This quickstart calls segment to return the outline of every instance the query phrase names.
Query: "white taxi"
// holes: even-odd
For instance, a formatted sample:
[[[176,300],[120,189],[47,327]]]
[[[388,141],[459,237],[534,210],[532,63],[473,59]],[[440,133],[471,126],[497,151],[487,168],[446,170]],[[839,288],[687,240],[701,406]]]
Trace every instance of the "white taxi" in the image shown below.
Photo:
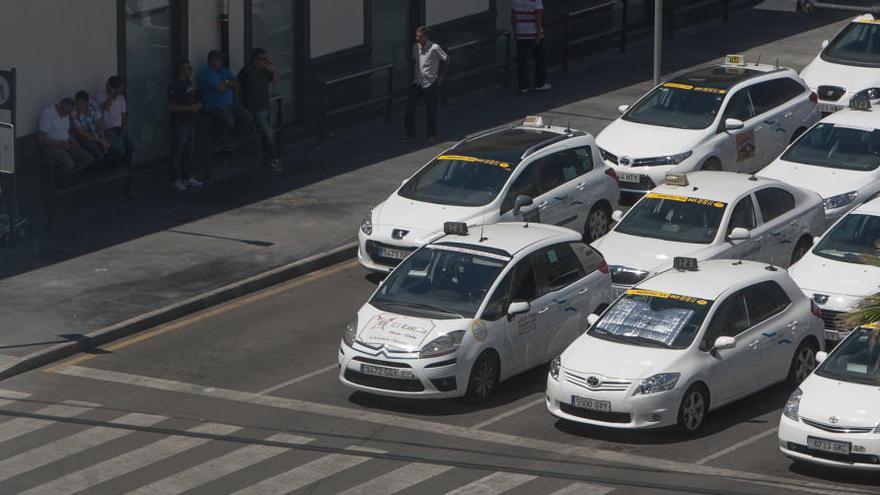
[[[728,172],[696,172],[688,174],[671,174],[667,182],[641,198],[624,216],[616,211],[612,216],[620,221],[607,234],[592,245],[604,253],[612,271],[612,281],[618,293],[636,284],[651,274],[669,267],[674,257],[685,256],[700,259],[749,259],[786,267],[801,257],[811,246],[813,237],[821,233],[825,222],[821,199],[815,192],[803,190],[776,180]]]
[[[602,161],[591,135],[581,131],[545,125],[540,117],[529,117],[522,125],[497,129],[464,140],[436,157],[411,177],[382,203],[372,209],[363,219],[358,232],[358,259],[363,266],[374,271],[389,271],[413,250],[443,235],[443,224],[447,221],[460,221],[470,225],[522,220],[563,226],[582,232],[586,241],[595,240],[610,228],[610,214],[618,204],[619,194],[616,173]],[[522,196],[532,202],[515,215],[515,203]]]
[[[782,155],[756,175],[777,179],[793,185],[818,192],[823,197],[827,224],[831,223],[862,202],[880,194],[880,111],[872,109],[868,100],[853,99],[851,107],[830,115],[811,128],[791,145]]]
[[[789,273],[805,294],[820,306],[826,326],[826,340],[839,342],[851,329],[841,320],[845,314],[855,309],[866,297],[880,293],[880,267],[876,262],[880,254],[880,197],[860,206],[842,218],[830,228],[821,238],[817,238],[817,245],[789,268]]]
[[[632,105],[619,107],[623,115],[607,127],[595,138],[604,158],[619,174],[621,192],[640,195],[664,182],[666,172],[688,172],[694,170],[721,170],[752,173],[769,163],[799,134],[819,120],[820,115],[815,105],[816,97],[793,70],[764,64],[744,64],[742,56],[728,56],[726,63],[690,72],[659,85]]]
[[[856,329],[828,355],[819,352],[816,359],[821,363],[790,397],[783,410],[778,431],[779,447],[785,455],[797,461],[841,468],[880,471],[880,350],[880,326],[873,324]]]
[[[448,225],[460,235],[448,235],[415,251],[384,280],[345,331],[339,350],[339,380],[346,386],[366,392],[397,397],[430,398],[467,396],[479,401],[490,397],[499,382],[550,360],[582,333],[589,312],[603,310],[612,299],[609,270],[601,254],[587,245],[576,231],[543,224],[503,223],[470,229],[461,223]]]
[[[600,316],[590,315],[591,328],[551,363],[547,383],[546,404],[552,415],[566,420],[616,428],[651,428],[677,425],[688,434],[700,430],[709,411],[787,379],[796,385],[813,370],[815,353],[822,348],[822,323],[816,307],[803,295],[784,270],[766,264],[746,261],[718,260],[697,264],[697,260],[680,258],[675,262],[681,269],[670,269],[627,291]]]
[[[826,114],[846,108],[850,99],[857,95],[868,98],[875,104],[880,102],[880,21],[869,13],[855,18],[830,41],[826,40],[822,43],[822,49],[815,59],[802,70],[800,75],[818,96],[818,109]]]

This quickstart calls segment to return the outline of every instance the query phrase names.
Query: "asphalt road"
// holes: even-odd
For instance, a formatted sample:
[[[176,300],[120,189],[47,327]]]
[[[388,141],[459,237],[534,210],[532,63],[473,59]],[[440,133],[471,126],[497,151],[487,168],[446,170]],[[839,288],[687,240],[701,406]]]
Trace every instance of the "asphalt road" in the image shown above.
[[[0,493],[196,493],[445,493],[578,494],[767,493],[879,493],[880,477],[793,466],[776,448],[775,427],[789,390],[777,386],[711,414],[704,435],[687,439],[669,431],[630,433],[569,425],[551,418],[542,402],[546,369],[537,369],[504,382],[495,401],[481,408],[456,400],[415,402],[374,397],[345,389],[337,380],[336,353],[342,329],[378,282],[351,261],[206,311],[46,368],[3,382],[0,397]]]

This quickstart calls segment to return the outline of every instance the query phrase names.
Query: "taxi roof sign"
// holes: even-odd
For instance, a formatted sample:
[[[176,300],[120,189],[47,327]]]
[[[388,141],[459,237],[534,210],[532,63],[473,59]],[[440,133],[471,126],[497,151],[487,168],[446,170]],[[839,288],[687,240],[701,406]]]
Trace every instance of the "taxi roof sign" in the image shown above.
[[[687,174],[683,173],[667,173],[665,177],[665,181],[667,185],[681,186],[685,186],[689,185]]]
[[[699,271],[698,262],[697,258],[688,257],[673,257],[673,268],[680,271]]]
[[[869,98],[862,96],[857,95],[850,99],[849,104],[849,108],[854,110],[869,111],[871,110],[872,106]]]
[[[724,64],[729,65],[744,66],[746,65],[745,60],[743,55],[737,54],[729,54],[725,56]]]
[[[522,124],[525,127],[543,127],[544,123],[543,118],[539,116],[530,115],[525,117]]]
[[[466,223],[462,222],[444,222],[444,233],[448,235],[468,235],[468,227]]]

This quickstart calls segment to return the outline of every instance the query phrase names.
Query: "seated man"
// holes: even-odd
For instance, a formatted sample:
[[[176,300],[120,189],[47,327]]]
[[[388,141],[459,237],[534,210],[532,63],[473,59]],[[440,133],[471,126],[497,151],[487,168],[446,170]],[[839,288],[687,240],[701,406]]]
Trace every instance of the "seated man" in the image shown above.
[[[130,164],[135,146],[128,134],[127,102],[126,101],[124,80],[119,76],[112,76],[106,81],[105,90],[96,92],[95,99],[104,115],[103,121],[106,137],[110,145],[110,155],[115,164]]]
[[[199,90],[201,95],[203,107],[212,116],[219,126],[218,140],[225,153],[231,151],[231,145],[229,141],[230,132],[235,128],[239,134],[249,127],[252,119],[251,114],[236,102],[234,91],[238,90],[239,85],[235,77],[228,67],[224,66],[224,55],[218,50],[211,50],[208,55],[208,63],[201,72],[199,78]]]
[[[39,132],[38,139],[44,159],[57,167],[58,175],[58,184],[62,187],[67,187],[70,183],[73,175],[85,169],[93,163],[93,157],[79,146],[70,136],[70,116],[73,112],[74,102],[71,98],[65,98],[56,104],[51,105],[42,111],[39,118]]]
[[[93,157],[95,163],[102,163],[110,149],[110,144],[106,138],[103,125],[103,113],[95,102],[91,101],[88,92],[81,90],[75,94],[75,108],[71,118],[71,122],[74,138],[79,145]]]

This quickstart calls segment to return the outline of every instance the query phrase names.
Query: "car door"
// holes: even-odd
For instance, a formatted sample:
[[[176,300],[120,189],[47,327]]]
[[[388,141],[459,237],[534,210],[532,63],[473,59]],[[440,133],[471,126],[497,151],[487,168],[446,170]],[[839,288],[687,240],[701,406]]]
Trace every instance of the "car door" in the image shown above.
[[[605,190],[607,188],[606,181],[608,177],[602,172],[596,170],[592,146],[580,146],[567,151],[577,173],[577,178],[570,204],[575,207],[580,215],[579,220],[585,221],[589,211],[596,202],[609,195]],[[584,223],[579,221],[578,226]]]
[[[729,237],[734,228],[743,228],[749,231],[752,235],[749,239],[738,241],[726,240],[731,247],[723,254],[723,258],[737,259],[758,260],[761,255],[761,248],[762,236],[766,234],[761,230],[757,229],[758,225],[757,216],[752,196],[750,194],[738,200],[734,206],[728,222],[726,233],[726,238]]]
[[[754,195],[759,207],[762,225],[761,231],[767,233],[762,235],[762,249],[761,260],[780,266],[788,266],[799,232],[799,226],[795,214],[795,198],[791,193],[779,187],[771,186],[754,191]]]
[[[764,387],[782,380],[787,376],[793,351],[799,340],[793,334],[799,322],[784,313],[791,306],[791,301],[785,292],[776,282],[769,280],[752,285],[744,290],[744,294],[751,324],[756,330],[756,339],[752,344],[761,355],[761,364],[760,381]]]
[[[511,287],[510,302],[524,301],[530,303],[530,310],[526,313],[516,315],[508,319],[507,332],[508,340],[516,372],[522,371],[540,363],[545,354],[547,336],[543,333],[548,331],[547,325],[551,308],[551,295],[539,292],[543,285],[535,268],[536,262],[540,262],[540,252],[536,252],[521,260],[514,269]]]
[[[791,120],[793,114],[790,110],[791,104],[790,99],[786,99],[779,79],[756,83],[749,88],[756,114],[761,123],[762,128],[762,141],[758,143],[756,168],[747,172],[755,172],[768,164],[779,155],[788,143],[785,122]]]
[[[535,200],[541,215],[541,222],[556,225],[568,227],[580,231],[582,225],[577,225],[577,221],[582,218],[581,211],[584,207],[578,203],[577,198],[581,195],[577,188],[579,176],[578,170],[572,155],[567,149],[546,156],[536,160],[533,166],[537,166],[538,186],[540,193]]]
[[[727,118],[739,119],[745,125],[742,129],[730,131],[719,129],[726,137],[721,144],[721,153],[722,169],[727,171],[746,172],[757,170],[759,162],[757,152],[757,147],[763,138],[763,126],[759,118],[757,118],[748,88],[744,88],[735,92],[728,101],[722,114],[720,125],[724,125]]]
[[[539,192],[537,177],[537,164],[534,162],[520,165],[518,174],[511,182],[503,197],[499,214],[499,221],[517,221],[538,222],[542,221],[542,210],[537,208],[540,191]],[[527,196],[533,199],[533,205],[522,210],[516,215],[513,211],[516,198],[521,195]]]
[[[735,338],[735,346],[730,349],[718,350],[708,357],[712,396],[715,403],[725,403],[742,396],[751,391],[760,378],[760,355],[751,345],[755,339],[756,330],[750,327],[747,305],[742,291],[738,291],[723,300],[715,311],[700,344],[700,351],[711,352],[716,339],[721,336],[729,336]]]

